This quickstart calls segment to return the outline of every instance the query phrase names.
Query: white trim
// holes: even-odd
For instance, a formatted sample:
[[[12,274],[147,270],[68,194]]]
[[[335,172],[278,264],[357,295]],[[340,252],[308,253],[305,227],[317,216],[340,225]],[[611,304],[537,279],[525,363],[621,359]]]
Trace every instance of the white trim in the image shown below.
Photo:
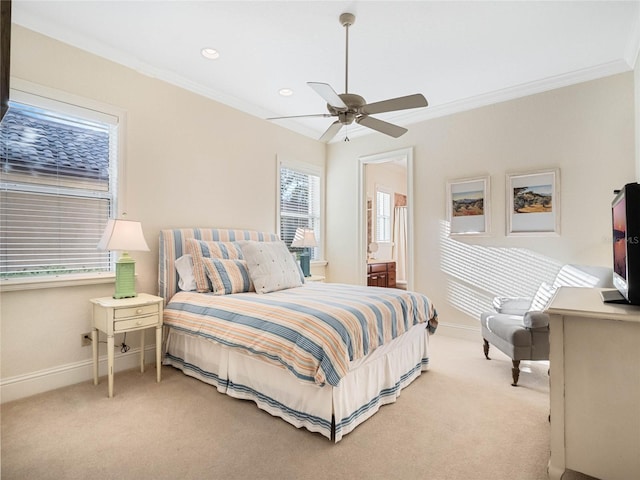
[[[72,385],[86,381],[93,381],[93,361],[90,359],[7,378],[0,380],[0,399],[2,403],[20,399],[40,393]],[[140,348],[132,348],[129,352],[116,354],[115,359],[115,372],[139,368]],[[152,363],[155,371],[155,345],[146,345],[145,350],[145,366]],[[105,354],[99,358],[99,371],[106,376],[107,368],[107,358]],[[108,392],[106,379],[102,379],[97,388],[103,389],[106,398]],[[117,387],[117,375],[114,380]],[[144,368],[146,372],[151,369]]]
[[[402,149],[359,157],[359,167],[358,198],[360,199],[357,217],[359,227],[357,240],[358,244],[357,252],[358,264],[358,276],[360,284],[366,285],[367,271],[367,250],[366,233],[367,223],[366,219],[367,201],[365,165],[372,163],[385,163],[400,157],[406,159],[407,173],[407,219],[408,223],[407,234],[408,241],[407,254],[409,260],[407,264],[407,289],[411,290],[414,283],[414,245],[414,204],[413,181],[413,146]]]
[[[63,287],[115,283],[115,272],[105,272],[105,273],[69,275],[34,277],[12,278],[0,279],[0,293],[5,292]]]
[[[88,120],[98,121],[112,125],[118,125],[121,117],[125,116],[124,110],[80,96],[34,83],[20,78],[11,77],[10,100],[35,106],[40,108],[58,111]]]

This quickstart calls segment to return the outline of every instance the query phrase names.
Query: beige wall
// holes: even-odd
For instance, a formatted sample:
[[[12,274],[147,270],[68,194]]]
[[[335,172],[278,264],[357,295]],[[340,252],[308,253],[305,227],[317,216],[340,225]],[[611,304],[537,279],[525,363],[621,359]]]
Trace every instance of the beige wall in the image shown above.
[[[150,252],[135,252],[138,291],[157,293],[157,250],[159,229],[188,226],[214,226],[276,231],[276,155],[324,166],[325,146],[318,142],[171,85],[13,25],[12,34],[12,77],[17,78],[115,106],[126,111],[126,165],[122,177],[126,184],[119,210],[128,212],[128,218],[142,221]],[[27,389],[38,381],[30,376],[50,378],[52,386],[90,378],[91,347],[80,347],[80,334],[90,330],[89,298],[112,294],[113,284],[1,293],[1,370],[3,401],[9,400],[12,392]],[[127,336],[127,343],[137,347],[136,334]],[[147,332],[148,343],[152,345],[152,334]]]
[[[634,143],[634,94],[633,73],[627,73],[423,122],[409,127],[408,133],[396,140],[375,134],[329,145],[327,165],[327,237],[328,277],[330,281],[359,283],[357,231],[358,193],[359,157],[414,146],[414,289],[429,295],[435,303],[442,322],[451,325],[448,331],[477,336],[479,313],[488,307],[494,294],[532,294],[542,280],[551,280],[561,264],[571,262],[610,265],[610,205],[613,189],[635,180]],[[526,171],[559,167],[561,172],[561,235],[553,237],[506,237],[505,232],[505,173]],[[478,175],[491,175],[491,236],[454,239],[448,238],[445,220],[445,191],[447,179],[471,177]]]
[[[362,283],[358,258],[359,157],[410,147],[414,148],[414,289],[432,297],[447,331],[478,334],[477,313],[486,308],[493,294],[527,294],[565,262],[610,264],[609,206],[613,189],[635,179],[633,72],[412,125],[406,135],[394,141],[380,134],[325,145],[207,99],[49,39],[14,25],[12,33],[12,76],[115,106],[127,112],[125,188],[126,203],[119,209],[142,222],[151,253],[136,252],[139,291],[156,292],[157,234],[161,228],[199,225],[276,230],[276,155],[324,166],[326,153],[326,250],[328,281]],[[2,400],[91,378],[90,347],[80,347],[80,333],[90,330],[89,298],[111,294],[111,284],[1,293],[0,332]],[[561,168],[562,198],[562,234],[557,237],[505,237],[504,173],[551,167]],[[447,237],[444,221],[446,179],[491,174],[492,235],[453,241]],[[121,368],[130,358],[123,355],[115,364]],[[127,339],[134,348],[138,340],[134,334]]]

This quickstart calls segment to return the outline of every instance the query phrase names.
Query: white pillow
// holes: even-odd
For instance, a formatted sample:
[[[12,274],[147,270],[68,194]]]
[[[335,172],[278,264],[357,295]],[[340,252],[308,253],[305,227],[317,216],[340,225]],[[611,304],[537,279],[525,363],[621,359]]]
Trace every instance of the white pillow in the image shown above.
[[[270,242],[245,241],[240,243],[243,255],[246,261],[251,279],[257,293],[267,293],[284,289],[298,287],[302,285],[299,268],[284,243],[280,241]]]
[[[196,291],[196,284],[193,269],[193,260],[191,254],[186,254],[175,260],[175,267],[178,274],[178,285],[181,291]]]
[[[551,299],[554,295],[557,289],[557,288],[545,282],[543,282],[534,296],[531,304],[530,311],[544,311]]]
[[[532,297],[494,297],[493,302],[493,306],[496,312],[511,315],[522,315],[529,310],[532,301]]]

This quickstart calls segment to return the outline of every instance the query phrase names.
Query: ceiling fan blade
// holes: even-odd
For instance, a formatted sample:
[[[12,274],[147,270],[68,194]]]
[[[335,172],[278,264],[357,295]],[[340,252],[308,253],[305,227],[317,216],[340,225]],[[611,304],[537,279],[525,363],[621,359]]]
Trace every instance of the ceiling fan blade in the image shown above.
[[[329,127],[319,139],[319,141],[323,142],[327,142],[331,140],[338,132],[341,128],[342,126],[341,122],[337,121],[333,122]]]
[[[332,116],[331,114],[327,113],[324,113],[320,114],[298,115],[292,116],[288,116],[274,117],[266,118],[266,120],[275,120],[284,119],[297,118],[316,117],[320,117],[327,118]]]
[[[340,109],[348,109],[347,105],[343,101],[335,91],[329,84],[316,82],[306,82],[317,93],[330,105],[335,108]]]
[[[408,131],[406,128],[395,125],[375,118],[363,115],[355,119],[357,123],[385,134],[391,136],[395,138],[399,137]]]
[[[365,105],[360,109],[361,113],[367,115],[382,113],[392,111],[424,107],[428,106],[428,103],[425,97],[421,94],[414,94],[407,96],[386,100]]]

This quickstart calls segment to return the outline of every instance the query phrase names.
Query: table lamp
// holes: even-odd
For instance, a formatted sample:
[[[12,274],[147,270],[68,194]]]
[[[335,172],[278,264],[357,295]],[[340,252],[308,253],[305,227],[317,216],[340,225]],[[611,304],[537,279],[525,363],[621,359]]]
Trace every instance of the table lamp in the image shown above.
[[[134,221],[109,219],[102,237],[98,245],[98,250],[107,251],[121,251],[122,253],[116,264],[116,287],[113,298],[123,298],[136,297],[135,286],[135,262],[128,254],[129,251],[150,251],[143,234],[141,223]]]
[[[292,242],[290,247],[301,247],[304,249],[300,256],[300,264],[304,277],[311,277],[310,268],[310,255],[307,248],[316,247],[317,243],[313,229],[305,228],[297,228]]]

